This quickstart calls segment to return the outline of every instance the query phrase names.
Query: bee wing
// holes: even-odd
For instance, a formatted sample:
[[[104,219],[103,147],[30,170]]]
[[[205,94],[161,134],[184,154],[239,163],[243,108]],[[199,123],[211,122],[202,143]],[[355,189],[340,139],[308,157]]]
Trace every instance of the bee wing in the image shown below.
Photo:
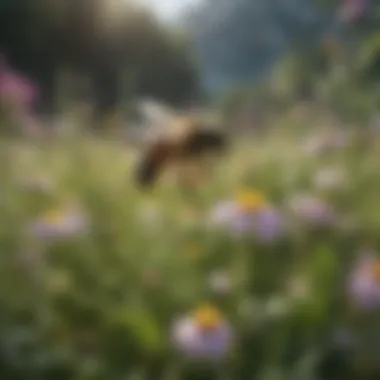
[[[174,110],[173,110],[168,106],[152,99],[143,99],[138,105],[138,109],[146,123],[152,128],[158,129],[159,128],[165,128],[175,120],[177,116]]]
[[[146,122],[145,133],[145,140],[149,142],[154,141],[158,138],[162,138],[166,139],[175,140],[179,139],[188,132],[192,125],[191,117],[184,116],[178,113],[164,104],[151,99],[146,99],[141,101],[138,107]]]

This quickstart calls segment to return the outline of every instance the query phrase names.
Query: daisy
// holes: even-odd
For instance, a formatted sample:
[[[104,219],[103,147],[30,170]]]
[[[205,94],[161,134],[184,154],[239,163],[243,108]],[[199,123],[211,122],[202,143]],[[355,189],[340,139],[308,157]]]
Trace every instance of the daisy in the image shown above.
[[[212,224],[226,228],[233,236],[254,236],[260,240],[266,242],[273,241],[283,234],[284,230],[284,224],[280,214],[271,206],[266,198],[260,192],[254,191],[249,191],[245,190],[238,194],[236,199],[223,202],[217,205],[213,211],[211,218]]]
[[[172,333],[174,346],[187,357],[194,359],[219,360],[227,356],[230,350],[232,344],[233,336],[232,328],[217,309],[211,306],[205,305],[191,314],[183,316],[174,322]]]

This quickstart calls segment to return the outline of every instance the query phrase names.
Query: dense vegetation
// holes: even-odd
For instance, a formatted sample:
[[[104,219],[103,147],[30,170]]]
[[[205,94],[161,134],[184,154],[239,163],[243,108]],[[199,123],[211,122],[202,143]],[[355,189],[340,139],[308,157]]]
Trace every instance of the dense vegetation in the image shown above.
[[[291,378],[296,379],[365,379],[378,373],[378,308],[380,300],[377,251],[380,247],[378,197],[378,136],[365,145],[354,135],[326,135],[327,117],[314,118],[314,134],[291,130],[294,123],[310,128],[309,115],[301,121],[298,115],[277,123],[282,130],[237,145],[221,163],[214,177],[196,189],[184,191],[167,182],[150,194],[141,194],[134,187],[129,174],[133,156],[116,142],[107,142],[77,135],[50,142],[48,146],[14,144],[1,147],[1,274],[2,284],[0,349],[1,371],[3,378],[118,379],[150,378],[201,379]]]
[[[120,28],[100,29],[102,12],[90,11],[90,4],[100,6],[102,1],[41,1],[0,0],[0,42],[6,61],[0,61],[0,270],[1,282],[0,313],[0,374],[4,379],[119,380],[155,379],[214,380],[241,379],[278,380],[375,379],[380,378],[380,269],[379,148],[379,37],[377,3],[369,12],[355,12],[333,32],[333,20],[339,1],[247,1],[207,0],[201,11],[187,14],[188,36],[160,25],[150,14],[133,7],[121,14]],[[218,163],[215,174],[194,188],[182,188],[168,178],[151,192],[141,193],[135,188],[131,175],[138,147],[125,138],[87,133],[93,125],[76,110],[80,101],[95,105],[95,121],[116,108],[132,120],[133,101],[146,94],[176,105],[205,104],[199,80],[218,89],[217,105],[223,112],[227,127],[236,133],[231,151]],[[40,117],[47,112],[64,119],[59,128]],[[273,32],[273,41],[261,40],[264,31]],[[240,128],[250,131],[242,138]],[[261,134],[252,130],[259,125]]]

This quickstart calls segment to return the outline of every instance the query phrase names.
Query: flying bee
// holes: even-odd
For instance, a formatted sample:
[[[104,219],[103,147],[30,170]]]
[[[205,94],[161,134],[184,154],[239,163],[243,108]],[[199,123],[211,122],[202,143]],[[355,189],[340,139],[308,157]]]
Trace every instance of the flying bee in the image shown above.
[[[196,181],[205,176],[205,170],[211,168],[211,164],[215,158],[221,157],[226,151],[227,147],[227,137],[220,129],[208,127],[208,123],[195,116],[191,115],[187,117],[177,117],[171,120],[165,128],[164,127],[153,140],[149,141],[140,158],[135,169],[135,180],[140,187],[146,188],[154,186],[159,180],[165,171],[176,169],[175,170],[177,177],[185,183]]]

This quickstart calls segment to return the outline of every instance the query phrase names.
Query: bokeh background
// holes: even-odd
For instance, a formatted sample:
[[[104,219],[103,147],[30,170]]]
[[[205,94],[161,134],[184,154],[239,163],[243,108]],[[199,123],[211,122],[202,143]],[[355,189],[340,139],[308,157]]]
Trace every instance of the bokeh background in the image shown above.
[[[0,0],[0,374],[2,379],[120,380],[245,379],[273,380],[380,379],[380,135],[380,2],[366,0]],[[219,119],[232,145],[207,180],[186,189],[167,179],[147,193],[136,190],[132,174],[147,134],[164,108],[180,114],[196,110]]]

